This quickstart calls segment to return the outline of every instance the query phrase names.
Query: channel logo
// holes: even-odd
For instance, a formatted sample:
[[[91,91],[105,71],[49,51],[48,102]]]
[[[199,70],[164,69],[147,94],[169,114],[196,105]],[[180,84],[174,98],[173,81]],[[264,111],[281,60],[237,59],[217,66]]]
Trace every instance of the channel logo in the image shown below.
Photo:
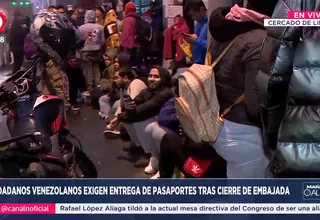
[[[5,14],[2,12],[0,12],[0,33],[3,32],[6,26],[7,19],[6,18]]]
[[[305,182],[304,184],[303,182],[302,192],[303,200],[320,200],[320,182]]]

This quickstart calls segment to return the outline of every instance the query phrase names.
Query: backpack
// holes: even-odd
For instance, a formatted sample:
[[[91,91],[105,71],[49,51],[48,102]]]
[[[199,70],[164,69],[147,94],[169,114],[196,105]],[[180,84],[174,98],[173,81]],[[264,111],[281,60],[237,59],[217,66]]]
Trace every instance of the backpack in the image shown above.
[[[207,52],[206,61],[206,65],[194,64],[192,66],[179,76],[178,80],[179,90],[179,97],[175,98],[175,104],[178,117],[182,128],[185,134],[192,140],[198,143],[202,141],[209,142],[215,142],[219,134],[223,124],[223,116],[228,113],[234,105],[238,104],[244,100],[244,95],[242,95],[228,108],[220,116],[220,107],[217,96],[216,91],[215,77],[214,74],[213,69],[227,52],[237,38],[235,38],[223,51],[214,62],[210,66],[211,60],[211,53],[210,51],[212,43],[211,39]]]
[[[129,15],[136,19],[136,26],[137,40],[141,45],[142,46],[147,46],[152,43],[153,31],[151,24],[140,16],[136,15]]]

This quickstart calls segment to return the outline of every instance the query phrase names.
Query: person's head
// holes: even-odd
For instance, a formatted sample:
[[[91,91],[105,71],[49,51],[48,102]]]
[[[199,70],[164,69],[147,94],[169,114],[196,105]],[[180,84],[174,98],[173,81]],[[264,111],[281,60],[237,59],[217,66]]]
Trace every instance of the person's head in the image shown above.
[[[159,89],[167,87],[171,87],[171,75],[168,70],[162,67],[162,66],[157,65],[152,67],[149,73],[148,80],[149,88],[154,89]]]
[[[111,65],[111,61],[109,56],[106,54],[103,56],[104,60],[105,66],[108,67]]]
[[[126,16],[127,15],[131,13],[135,13],[136,11],[136,5],[132,2],[128,2],[125,6],[124,11]]]
[[[181,24],[186,21],[184,19],[183,16],[179,15],[178,15],[174,18],[174,24],[177,25]]]
[[[118,60],[118,58],[116,58],[118,52],[116,49],[110,49],[106,51],[103,56],[105,64],[106,67],[110,67],[113,63],[115,65],[113,66],[117,68],[119,67],[118,63],[116,66],[115,63],[116,59]]]
[[[206,16],[206,12],[207,10],[205,5],[203,1],[201,0],[189,0],[185,6],[185,11],[191,16],[192,20],[199,21],[200,21]]]
[[[95,12],[96,10],[96,17],[99,18],[103,18],[105,14],[105,10],[103,6],[98,6],[100,7],[96,7]]]
[[[71,18],[72,20],[76,20],[79,16],[78,9],[74,10],[69,11],[70,15],[71,13]]]
[[[78,14],[78,16],[84,16],[84,9],[80,8],[78,10],[77,8]]]
[[[120,67],[119,60],[119,59],[116,55],[114,58],[114,64],[116,68],[119,68]]]
[[[85,23],[96,23],[96,18],[97,20],[96,13],[94,10],[88,10],[87,12],[86,10],[85,19]]]
[[[123,88],[127,85],[132,81],[133,81],[135,77],[130,67],[123,67],[119,69],[120,70],[116,72],[114,76],[114,81],[117,87],[119,88]]]
[[[59,10],[54,6],[50,6],[47,8],[47,12],[56,12]]]
[[[255,11],[261,14],[266,15],[270,17],[271,17],[274,10],[276,6],[279,1],[280,0],[247,0],[247,8],[251,10]]]
[[[63,14],[65,14],[65,10],[64,6],[60,5],[59,5],[56,7],[58,11],[58,13]]]

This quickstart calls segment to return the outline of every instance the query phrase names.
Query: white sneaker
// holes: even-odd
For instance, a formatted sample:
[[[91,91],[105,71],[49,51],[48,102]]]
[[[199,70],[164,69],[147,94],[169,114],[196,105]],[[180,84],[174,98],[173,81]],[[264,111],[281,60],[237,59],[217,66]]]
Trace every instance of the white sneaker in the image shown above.
[[[86,91],[81,94],[86,97],[90,97],[90,95],[89,91]]]
[[[149,179],[159,179],[160,177],[160,172],[159,171],[154,175]]]
[[[109,124],[107,125],[106,126],[107,131],[108,130],[112,130],[112,128],[110,124]]]
[[[105,113],[101,112],[98,113],[98,114],[101,119],[105,120],[107,117]]]
[[[147,174],[153,174],[157,172],[159,168],[158,163],[158,159],[154,157],[151,157],[148,165],[145,169],[144,172]]]

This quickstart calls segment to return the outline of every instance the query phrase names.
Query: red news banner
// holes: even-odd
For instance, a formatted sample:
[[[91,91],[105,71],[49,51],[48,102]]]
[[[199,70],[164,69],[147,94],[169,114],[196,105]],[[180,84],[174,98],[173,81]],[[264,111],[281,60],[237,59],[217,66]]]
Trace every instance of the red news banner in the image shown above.
[[[320,19],[320,11],[288,11],[288,19]]]
[[[265,19],[264,22],[264,26],[272,26],[274,27],[279,26],[286,27],[290,26],[303,27],[320,27],[320,11],[288,11],[287,18],[281,19]]]

